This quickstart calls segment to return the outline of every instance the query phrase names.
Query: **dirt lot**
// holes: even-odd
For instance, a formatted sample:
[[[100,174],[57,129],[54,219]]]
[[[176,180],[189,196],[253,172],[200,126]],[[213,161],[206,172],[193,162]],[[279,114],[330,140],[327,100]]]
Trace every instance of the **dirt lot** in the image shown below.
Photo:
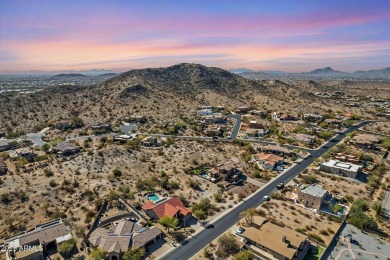
[[[390,135],[390,122],[376,122],[369,124],[363,128],[366,130],[383,134]]]
[[[292,229],[307,234],[315,234],[321,237],[325,242],[327,245],[331,240],[333,236],[332,234],[339,228],[340,224],[334,221],[328,220],[326,216],[319,215],[310,210],[299,206],[291,202],[274,199],[273,198],[270,202],[264,203],[258,208],[266,212],[265,218],[271,219]]]
[[[260,188],[258,186],[251,183],[246,182],[244,185],[231,190],[230,192],[231,192],[234,194],[236,194],[242,198],[245,198],[252,194],[257,190]],[[243,195],[238,195],[241,194]]]

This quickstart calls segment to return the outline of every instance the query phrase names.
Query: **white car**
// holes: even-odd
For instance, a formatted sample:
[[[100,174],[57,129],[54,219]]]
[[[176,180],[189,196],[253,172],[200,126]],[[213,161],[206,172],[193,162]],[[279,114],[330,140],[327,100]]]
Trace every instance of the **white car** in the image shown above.
[[[270,197],[266,195],[266,196],[263,197],[263,201],[270,201]]]
[[[236,234],[240,236],[242,235],[245,230],[245,229],[241,227],[235,231],[235,235]]]

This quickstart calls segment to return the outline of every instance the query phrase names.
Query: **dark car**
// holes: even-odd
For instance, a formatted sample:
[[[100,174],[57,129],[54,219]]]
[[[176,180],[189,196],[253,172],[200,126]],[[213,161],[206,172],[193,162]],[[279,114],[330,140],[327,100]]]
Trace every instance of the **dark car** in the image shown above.
[[[219,137],[218,136],[214,136],[211,138],[215,139],[219,139]]]
[[[213,229],[214,227],[214,225],[213,224],[209,224],[204,227],[207,229]]]
[[[280,190],[284,188],[284,184],[285,183],[281,182],[277,184],[276,187],[279,191]]]

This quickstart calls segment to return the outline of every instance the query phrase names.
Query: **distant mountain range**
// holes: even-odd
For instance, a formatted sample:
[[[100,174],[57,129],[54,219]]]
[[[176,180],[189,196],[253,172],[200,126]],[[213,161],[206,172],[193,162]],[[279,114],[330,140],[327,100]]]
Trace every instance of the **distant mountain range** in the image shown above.
[[[62,73],[63,74],[58,74],[51,77],[53,79],[73,79],[77,78],[92,77],[99,77],[108,78],[113,77],[117,75],[116,73],[106,73],[98,75],[94,75],[92,76],[90,75],[86,75],[78,73],[70,73],[66,74]]]
[[[61,79],[72,78],[76,78],[87,77],[86,75],[78,73],[72,73],[66,74],[62,73],[64,74],[58,74],[51,77],[53,79]]]
[[[85,76],[98,76],[106,74],[112,74],[110,73],[116,74],[113,70],[97,69],[92,69],[90,70],[68,70],[54,71],[34,70],[27,71],[13,72],[0,72],[0,75],[15,75],[36,76],[54,76],[62,74],[81,74]]]
[[[361,71],[357,71],[352,73],[340,71],[335,70],[330,67],[326,67],[324,68],[316,69],[309,72],[297,73],[292,73],[280,71],[263,71],[261,70],[257,71],[244,68],[234,69],[229,70],[230,72],[244,76],[253,77],[269,76],[276,75],[293,76],[314,77],[356,77],[360,78],[364,77],[371,78],[379,78],[390,79],[390,67],[382,69],[375,70]]]

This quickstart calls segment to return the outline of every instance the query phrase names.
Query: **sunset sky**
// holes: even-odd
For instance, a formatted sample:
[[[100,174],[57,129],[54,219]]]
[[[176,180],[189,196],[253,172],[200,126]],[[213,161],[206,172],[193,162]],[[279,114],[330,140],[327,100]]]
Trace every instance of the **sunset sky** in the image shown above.
[[[292,72],[300,72],[330,66],[335,69],[345,71],[376,69],[390,66],[390,0],[360,1],[330,1],[275,1],[218,1],[214,0],[202,1],[181,0],[177,1],[147,1],[51,0],[34,1],[0,0],[0,71],[57,70],[112,69],[119,71],[134,68],[155,67],[166,66],[183,62],[190,62],[225,68],[247,68],[259,70],[280,70]]]

